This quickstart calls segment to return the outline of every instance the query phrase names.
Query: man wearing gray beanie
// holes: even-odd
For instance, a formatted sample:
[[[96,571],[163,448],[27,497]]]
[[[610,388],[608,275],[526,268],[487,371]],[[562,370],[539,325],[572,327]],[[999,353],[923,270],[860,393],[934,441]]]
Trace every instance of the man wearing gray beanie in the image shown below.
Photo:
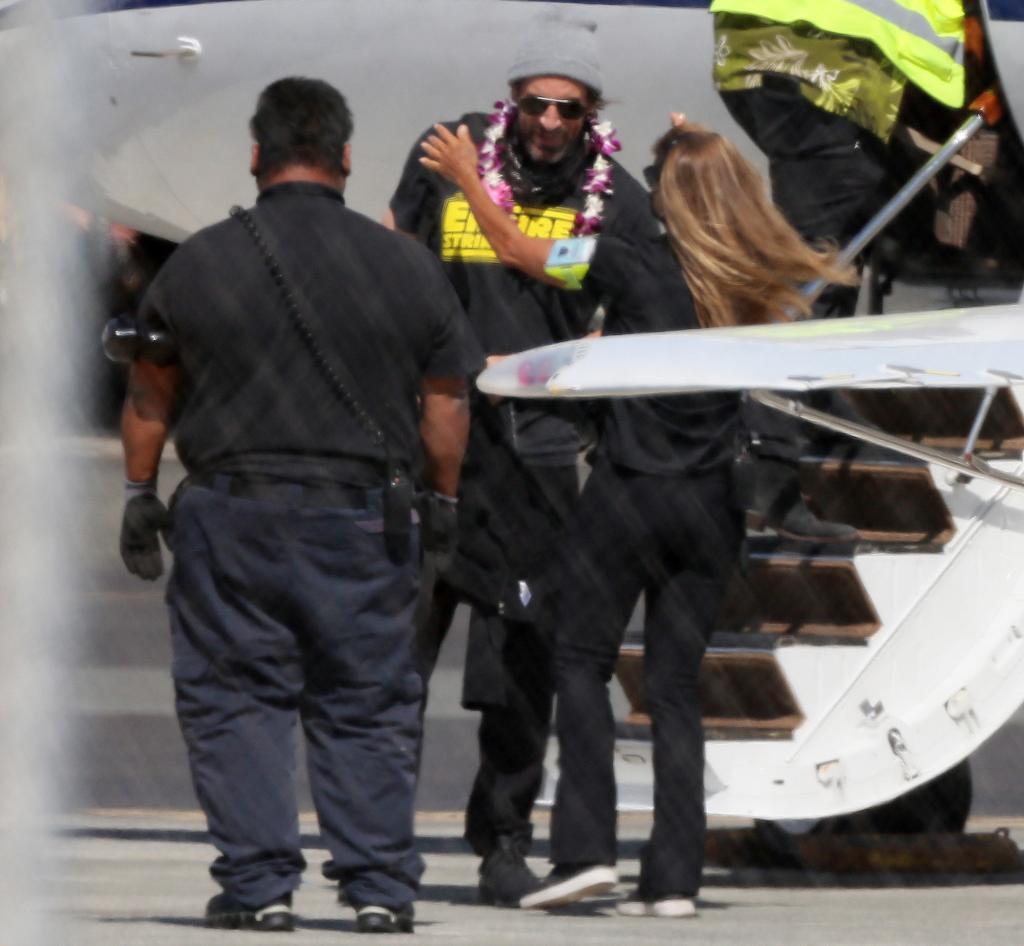
[[[475,398],[458,510],[459,544],[454,560],[443,569],[435,586],[431,611],[418,630],[424,678],[431,674],[458,602],[472,606],[462,697],[464,707],[481,711],[479,767],[466,814],[465,838],[482,859],[479,892],[483,903],[512,907],[540,884],[524,860],[531,842],[531,811],[541,785],[553,698],[551,587],[554,559],[578,490],[576,463],[580,444],[575,407],[546,401],[492,402],[481,396]],[[636,239],[658,232],[645,190],[610,156],[620,147],[611,126],[598,120],[603,84],[594,23],[546,15],[533,22],[508,71],[509,95],[490,115],[475,111],[443,125],[451,131],[464,124],[478,149],[478,172],[489,197],[531,235],[559,239],[605,232]],[[394,227],[419,237],[439,256],[485,352],[493,357],[584,335],[589,329],[601,302],[586,286],[576,291],[528,277],[499,243],[488,243],[461,188],[423,165],[423,143],[436,132],[432,126],[413,147],[389,207]]]
[[[525,39],[518,49],[507,76],[509,83],[513,85],[528,78],[551,75],[565,77],[588,88],[594,101],[603,93],[599,53],[596,40],[595,24],[591,21],[568,19],[556,14],[540,18],[535,28]]]

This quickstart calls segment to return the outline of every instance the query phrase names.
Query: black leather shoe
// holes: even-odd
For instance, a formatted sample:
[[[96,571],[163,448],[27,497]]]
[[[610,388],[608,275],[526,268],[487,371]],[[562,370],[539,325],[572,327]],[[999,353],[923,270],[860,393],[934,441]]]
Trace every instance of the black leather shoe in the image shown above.
[[[807,505],[802,497],[798,497],[781,516],[768,520],[768,524],[782,536],[799,540],[823,542],[851,542],[856,540],[859,534],[856,528],[848,524],[820,519]]]
[[[400,908],[394,909],[380,906],[366,905],[358,908],[356,916],[356,930],[360,933],[412,933],[414,912],[411,903]]]
[[[788,538],[807,541],[828,542],[855,541],[859,534],[855,527],[845,523],[822,520],[809,508],[800,491],[798,463],[770,457],[758,457],[753,461],[754,488],[748,502],[748,509],[759,519],[779,534]]]
[[[211,898],[206,907],[206,927],[218,929],[242,929],[269,932],[292,932],[295,927],[294,915],[291,909],[292,898],[290,893],[263,906],[255,909],[243,906],[227,893],[220,893]]]
[[[480,868],[479,899],[482,904],[503,907],[519,907],[522,898],[538,889],[541,882],[526,863],[525,856],[530,844],[529,838],[506,835],[501,835],[496,840],[494,848],[484,857]]]

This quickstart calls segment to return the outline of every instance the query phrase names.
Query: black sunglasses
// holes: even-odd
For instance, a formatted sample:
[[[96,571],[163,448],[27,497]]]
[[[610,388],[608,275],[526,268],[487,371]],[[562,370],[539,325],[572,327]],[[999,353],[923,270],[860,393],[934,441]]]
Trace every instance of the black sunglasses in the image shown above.
[[[550,105],[555,105],[561,118],[567,120],[576,120],[582,118],[586,112],[586,105],[578,99],[560,99],[531,95],[519,98],[518,105],[524,114],[535,118],[545,113]]]

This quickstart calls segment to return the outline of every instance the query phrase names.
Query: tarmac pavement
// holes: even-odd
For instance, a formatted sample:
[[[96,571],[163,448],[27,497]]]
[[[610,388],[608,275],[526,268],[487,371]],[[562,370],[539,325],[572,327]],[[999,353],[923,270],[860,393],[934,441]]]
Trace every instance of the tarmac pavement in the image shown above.
[[[585,946],[646,946],[659,943],[776,946],[962,946],[965,942],[987,946],[1019,946],[1024,941],[1023,874],[976,876],[847,876],[707,867],[696,920],[626,919],[615,914],[613,897],[596,899],[551,913],[482,907],[476,903],[476,860],[461,843],[461,815],[435,812],[420,815],[416,831],[428,866],[416,911],[415,940],[479,946],[530,944]],[[201,919],[205,901],[217,890],[206,871],[212,855],[199,813],[93,811],[70,818],[60,831],[64,884],[58,907],[65,942],[80,946],[254,946],[267,942],[261,933],[205,930]],[[319,844],[313,819],[302,820],[309,869],[295,900],[300,929],[286,940],[296,946],[318,946],[356,940],[352,909],[336,904],[336,888],[320,877],[319,866],[328,856]],[[620,874],[623,891],[636,881],[638,845],[651,826],[647,815],[626,815],[620,820]],[[538,855],[546,853],[546,816],[537,816]],[[1024,818],[1008,825],[1018,847],[1024,842]],[[973,822],[971,830],[992,831],[996,822]],[[531,861],[538,873],[547,869],[542,855]]]

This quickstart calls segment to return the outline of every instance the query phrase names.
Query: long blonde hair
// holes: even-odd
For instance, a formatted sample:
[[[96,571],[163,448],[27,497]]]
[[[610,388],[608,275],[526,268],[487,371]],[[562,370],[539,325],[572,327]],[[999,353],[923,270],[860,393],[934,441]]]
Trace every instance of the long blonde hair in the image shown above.
[[[791,312],[809,313],[811,303],[799,293],[800,284],[817,279],[850,285],[857,281],[853,268],[835,265],[836,249],[809,247],[771,202],[763,179],[728,139],[701,126],[685,122],[668,131],[653,147],[659,170],[653,206],[664,221],[672,250],[680,263],[692,293],[699,320],[704,327],[751,324],[786,320]]]

